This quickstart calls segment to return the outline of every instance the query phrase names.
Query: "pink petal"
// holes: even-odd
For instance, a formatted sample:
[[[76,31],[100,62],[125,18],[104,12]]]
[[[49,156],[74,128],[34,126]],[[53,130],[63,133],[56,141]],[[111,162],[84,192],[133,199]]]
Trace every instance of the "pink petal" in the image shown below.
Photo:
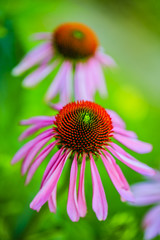
[[[151,168],[145,164],[140,162],[135,159],[134,160],[129,158],[124,155],[123,155],[115,150],[108,146],[107,145],[107,149],[118,159],[129,167],[135,171],[140,173],[141,174],[149,176],[151,176],[155,174],[155,171]]]
[[[50,102],[49,105],[52,109],[59,111],[62,109],[63,105],[63,104],[60,103],[54,104]]]
[[[34,141],[35,140],[32,140],[27,143],[21,148],[19,150],[14,156],[11,162],[13,164],[14,164],[19,161],[23,158],[24,158],[28,151],[32,148]]]
[[[121,170],[117,164],[116,163],[114,159],[108,152],[104,151],[102,152],[105,154],[105,158],[101,153],[101,157],[105,167],[108,173],[108,174],[112,181],[115,187],[123,199],[127,200],[128,201],[134,201],[134,199],[129,187],[128,183],[123,174]]]
[[[50,126],[51,125],[49,121],[49,123],[45,122],[32,126],[26,130],[20,135],[19,140],[20,141],[28,137],[38,131],[38,130],[47,126]]]
[[[72,71],[72,64],[69,61],[65,63],[68,63],[66,74],[64,79],[64,83],[61,88],[61,95],[60,97],[61,101],[59,102],[63,103],[67,103],[71,101],[71,97],[73,93],[71,92],[73,91],[72,86],[73,85],[72,82],[73,78],[72,80],[73,76]]]
[[[160,171],[156,170],[155,169],[155,173],[154,177],[153,175],[151,179],[156,181],[160,181]]]
[[[93,57],[90,61],[92,64],[92,78],[94,79],[96,88],[100,93],[102,97],[108,96],[107,95],[108,93],[107,92],[106,83],[103,72],[102,73],[102,69],[98,61],[94,58]]]
[[[29,52],[19,64],[19,65],[14,68],[12,72],[12,74],[16,76],[19,75],[27,70],[33,66],[41,62],[46,58],[52,53],[52,44],[47,42],[40,45],[34,49]]]
[[[107,109],[106,110],[107,112],[110,116],[114,125],[114,126],[118,126],[117,125],[122,128],[125,128],[126,126],[125,122],[124,122],[120,116],[114,111]]]
[[[77,172],[78,168],[77,167],[77,154],[75,154],[72,164],[70,174],[70,179],[69,188],[68,197],[67,208],[67,212],[70,218],[73,222],[77,222],[78,221],[80,216],[79,215],[78,209],[77,196],[76,186]]]
[[[38,117],[33,117],[29,119],[25,120],[23,120],[19,123],[22,125],[23,125],[38,124],[44,122],[46,123],[47,122],[51,124],[53,124],[53,123],[55,119],[54,115],[53,117],[51,116],[52,117],[48,116],[36,116]]]
[[[31,208],[35,210],[39,211],[43,204],[48,200],[52,193],[60,177],[65,163],[67,159],[68,155],[64,157],[63,157],[56,168],[54,172],[46,182],[40,190],[33,200],[30,205],[30,209]]]
[[[58,150],[53,156],[49,162],[45,170],[42,180],[41,185],[41,189],[42,187],[47,180],[48,179],[50,178],[52,172],[54,172],[54,171],[61,160],[65,155],[65,152],[62,156],[61,154],[63,151],[62,147],[61,149]]]
[[[157,214],[159,219],[160,217],[160,205],[158,205],[156,206],[151,208],[151,210],[147,213],[143,222],[144,227],[146,227],[153,221],[157,218]]]
[[[75,99],[78,100],[92,100],[90,99],[89,98],[89,97],[87,93],[87,84],[86,86],[87,82],[85,69],[85,64],[81,63],[77,63],[76,65],[74,81],[75,83]]]
[[[115,150],[121,154],[126,156],[127,157],[131,159],[136,160],[133,156],[132,156],[119,146],[116,144],[112,142],[110,142],[109,145]]]
[[[112,67],[116,66],[116,63],[115,62],[110,56],[103,53],[99,51],[97,51],[95,55],[95,56],[100,63],[108,67],[109,65],[109,67],[112,66],[110,67],[114,66]]]
[[[35,145],[33,145],[33,146],[28,153],[25,158],[22,164],[22,168],[21,171],[23,176],[27,171],[32,161],[36,155],[49,140],[52,139],[52,136],[50,136],[46,138],[41,140],[42,141],[40,141]]]
[[[65,150],[62,148],[58,156],[59,156],[57,159],[56,158],[55,160],[53,155],[53,158],[52,157],[50,161],[52,162],[51,165],[49,161],[47,168],[44,173],[41,185],[42,188],[45,183],[50,177],[53,173],[55,169],[56,168],[63,157],[65,158],[70,152],[71,151],[67,150],[61,155],[61,153]],[[55,158],[57,157],[55,155],[55,157]]]
[[[78,195],[78,207],[79,215],[82,217],[84,217],[86,214],[87,209],[85,197],[84,184],[84,180],[85,168],[86,160],[86,156],[84,153],[81,166],[80,178],[79,180]]]
[[[48,202],[49,208],[51,212],[55,213],[56,211],[57,204],[56,203],[56,197],[57,189],[57,185],[56,185],[53,190],[50,197],[49,196]]]
[[[57,65],[57,62],[55,62],[51,64],[47,66],[48,65],[43,65],[41,66],[36,70],[27,76],[23,81],[23,86],[26,87],[34,87],[36,85],[50,74],[54,69]]]
[[[113,137],[118,141],[130,149],[138,153],[142,153],[141,154],[150,152],[151,150],[152,152],[152,145],[148,143],[146,143],[136,139],[130,138],[117,134],[113,134]]]
[[[11,163],[13,164],[19,161],[26,156],[26,155],[31,148],[42,139],[52,135],[53,136],[52,132],[54,131],[51,129],[49,129],[40,134],[34,139],[25,144],[15,155],[13,158]]]
[[[135,132],[126,130],[122,128],[115,126],[113,129],[113,130],[117,135],[117,133],[121,135],[123,135],[130,138],[137,138],[137,136]]]
[[[160,201],[160,182],[156,182],[152,181],[150,182],[145,182],[139,183],[132,185],[132,191],[135,197],[135,205],[141,206],[145,205],[149,205]]]
[[[68,67],[68,62],[64,62],[60,68],[60,69],[58,73],[51,84],[47,92],[45,100],[48,101],[52,100],[55,96],[56,95],[57,95],[63,85],[64,78],[65,78]]]
[[[91,154],[90,157],[91,173],[92,177],[93,193],[92,203],[92,207],[96,215],[99,220],[105,220],[107,218],[108,208],[108,207],[105,194],[98,170],[95,163],[93,158]]]
[[[160,205],[159,205],[157,206],[156,206],[149,211],[145,217],[143,223],[144,228],[146,229],[145,232],[145,239],[148,240],[148,239],[152,239],[158,235],[160,234]]]
[[[30,181],[33,175],[39,166],[46,157],[51,151],[54,147],[56,145],[57,141],[54,141],[44,148],[36,158],[32,165],[31,166],[28,172],[26,180],[26,184],[28,184]]]

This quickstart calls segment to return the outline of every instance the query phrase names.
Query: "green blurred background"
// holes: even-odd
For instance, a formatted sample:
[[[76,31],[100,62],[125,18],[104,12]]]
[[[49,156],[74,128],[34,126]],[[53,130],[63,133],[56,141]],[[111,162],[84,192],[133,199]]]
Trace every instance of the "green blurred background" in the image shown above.
[[[159,135],[160,131],[160,34],[160,1],[152,0],[119,1],[103,0],[33,0],[13,1],[1,0],[0,8],[0,115],[1,124],[0,155],[0,240],[28,240],[43,239],[47,240],[84,239],[142,240],[143,234],[141,227],[141,221],[148,207],[136,208],[121,202],[118,194],[114,188],[101,162],[97,161],[98,168],[100,172],[109,205],[109,214],[107,220],[101,223],[97,220],[91,206],[92,194],[91,177],[89,163],[87,163],[85,187],[88,210],[87,216],[76,223],[72,223],[66,214],[67,188],[63,187],[65,175],[70,170],[66,167],[60,181],[61,189],[58,194],[58,206],[56,214],[50,213],[46,204],[38,214],[29,208],[29,204],[38,190],[43,172],[51,156],[51,154],[38,170],[28,187],[24,185],[25,178],[20,175],[21,162],[11,167],[10,163],[14,154],[24,143],[18,143],[18,137],[24,128],[18,125],[20,120],[37,115],[50,115],[54,112],[44,104],[44,94],[49,84],[49,77],[32,90],[22,88],[21,83],[24,76],[15,78],[11,76],[11,70],[17,64],[27,51],[38,43],[32,42],[29,38],[32,33],[44,31],[50,32],[59,24],[68,21],[76,21],[85,23],[96,32],[103,47],[116,61],[118,66],[116,69],[109,69],[105,70],[106,79],[110,98],[102,99],[96,94],[96,102],[119,113],[127,123],[127,128],[136,132],[141,140],[152,143],[154,147],[152,153],[144,155],[133,154],[140,160],[145,162],[151,166],[160,169]],[[143,180],[143,177],[119,163],[130,184]]]

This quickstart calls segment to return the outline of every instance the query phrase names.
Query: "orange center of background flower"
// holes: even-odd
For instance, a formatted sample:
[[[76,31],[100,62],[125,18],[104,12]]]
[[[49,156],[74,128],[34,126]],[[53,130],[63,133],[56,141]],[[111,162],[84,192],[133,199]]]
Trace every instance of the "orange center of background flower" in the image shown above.
[[[100,152],[98,151],[103,148],[105,144],[110,141],[110,137],[112,136],[112,128],[113,130],[112,122],[110,117],[104,108],[99,105],[92,102],[86,101],[80,101],[76,102],[70,103],[63,107],[60,111],[56,116],[56,120],[54,124],[56,125],[55,131],[59,134],[55,137],[60,140],[60,143],[62,146],[73,151],[75,151],[79,154],[85,153],[89,154],[90,152],[95,154]]]
[[[94,55],[95,52],[98,46],[98,40],[96,36],[92,30],[83,24],[77,23],[66,23],[61,25],[54,31],[53,36],[53,44],[57,51],[65,57],[67,58],[76,59],[86,58]]]

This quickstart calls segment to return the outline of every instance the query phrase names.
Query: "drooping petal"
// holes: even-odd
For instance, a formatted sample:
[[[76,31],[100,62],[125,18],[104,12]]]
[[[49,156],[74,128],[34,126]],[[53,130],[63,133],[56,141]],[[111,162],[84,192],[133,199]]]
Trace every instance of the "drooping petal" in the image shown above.
[[[33,117],[29,119],[25,120],[23,120],[19,123],[22,125],[26,125],[37,124],[44,122],[47,122],[51,124],[53,124],[54,119],[55,121],[55,116],[36,116],[38,117]]]
[[[63,84],[61,93],[60,97],[61,99],[61,103],[67,103],[71,101],[71,97],[73,93],[72,93],[73,91],[72,86],[73,86],[72,82],[73,78],[72,80],[73,76],[72,69],[72,65],[68,60],[67,64],[68,62],[68,65],[66,73],[64,80],[64,84]]]
[[[108,144],[114,149],[121,154],[126,156],[127,157],[131,159],[136,160],[133,156],[128,153],[123,149],[115,143],[111,142]]]
[[[52,136],[50,136],[46,138],[41,140],[42,141],[40,141],[35,145],[33,145],[33,146],[28,153],[25,158],[22,164],[22,167],[21,172],[23,176],[27,171],[31,163],[36,155],[49,140],[52,139]]]
[[[104,190],[100,177],[99,173],[93,158],[91,154],[90,156],[91,173],[92,177],[93,190],[92,207],[93,209],[96,214],[96,215],[99,220],[105,220],[107,218],[108,208],[107,202]]]
[[[137,136],[135,132],[126,130],[122,128],[116,126],[112,128],[114,129],[113,130],[117,135],[117,133],[124,136],[131,138],[137,138]]]
[[[26,87],[34,87],[36,85],[49,75],[54,69],[57,65],[59,63],[55,62],[49,65],[45,65],[47,64],[41,66],[33,72],[26,77],[23,81],[23,86]]]
[[[56,185],[53,190],[50,197],[49,198],[48,203],[50,211],[54,213],[56,212],[56,206],[57,208],[56,200],[57,186],[58,185]]]
[[[43,186],[46,181],[50,176],[52,174],[48,174],[51,172],[51,169],[53,173],[54,171],[61,160],[65,154],[65,152],[62,156],[61,154],[63,151],[63,149],[59,149],[53,156],[50,160],[47,166],[43,175],[43,176],[41,184],[41,188]]]
[[[56,145],[57,141],[55,141],[51,143],[42,150],[36,158],[35,160],[31,166],[28,172],[26,180],[26,184],[28,184],[30,181],[35,172],[42,162],[51,151],[54,147]]]
[[[20,135],[19,140],[20,141],[21,141],[33,134],[38,131],[38,130],[47,126],[50,126],[51,125],[50,122],[45,122],[35,125],[32,126],[26,130]]]
[[[77,162],[77,154],[75,154],[72,164],[70,174],[69,193],[68,191],[67,211],[67,212],[70,218],[73,222],[77,222],[79,219],[80,215],[79,215],[77,199],[76,183],[77,177],[77,169],[78,171]]]
[[[19,75],[27,70],[36,64],[40,63],[41,62],[46,58],[52,53],[52,44],[47,42],[40,45],[34,49],[30,51],[20,63],[13,69],[12,74],[16,76]]]
[[[100,93],[102,97],[108,96],[107,95],[108,93],[107,92],[106,83],[103,72],[102,73],[102,69],[99,63],[96,59],[93,58],[90,60],[92,64],[92,78],[94,79],[96,88]]]
[[[63,105],[63,104],[60,103],[54,104],[50,102],[49,105],[52,109],[59,111],[62,109]]]
[[[126,126],[125,122],[124,122],[120,116],[114,111],[109,109],[106,109],[107,112],[110,116],[114,125],[114,126],[118,126],[117,125],[122,128],[125,128]]]
[[[151,179],[156,181],[160,181],[160,171],[156,170],[155,171],[155,175],[151,177]]]
[[[160,205],[153,207],[147,214],[144,219],[143,224],[144,229],[145,227],[145,239],[148,240],[153,239],[155,237],[160,234]]]
[[[78,195],[78,210],[81,217],[84,217],[86,214],[87,209],[85,197],[84,184],[84,180],[85,168],[86,160],[86,156],[84,153],[81,166],[80,178],[79,180]]]
[[[65,157],[63,157],[54,171],[54,172],[50,177],[45,183],[33,200],[30,205],[31,208],[35,210],[39,211],[43,204],[48,200],[52,193],[60,177],[65,163],[68,156],[69,155],[65,155]]]
[[[128,148],[138,153],[142,153],[141,154],[150,152],[152,149],[152,145],[148,143],[144,142],[141,141],[136,139],[130,138],[117,134],[113,134],[113,137],[118,141],[124,145]]]
[[[114,159],[108,152],[104,151],[102,152],[105,154],[105,158],[101,153],[101,157],[105,167],[108,173],[108,174],[112,181],[115,187],[123,199],[127,200],[128,201],[134,201],[134,198],[130,190],[128,183],[123,174],[120,168],[116,163]]]
[[[74,80],[75,84],[75,99],[78,100],[90,100],[88,95],[87,94],[87,86],[85,71],[85,65],[82,63],[77,63],[76,67]]]
[[[108,146],[107,145],[107,149],[118,159],[129,167],[135,171],[139,172],[139,173],[144,175],[151,176],[155,174],[155,171],[151,168],[145,164],[139,161],[138,162],[135,158],[134,160],[127,157],[128,156],[123,155],[112,148]]]
[[[100,63],[106,66],[116,66],[116,64],[114,60],[108,55],[105,54],[105,53],[98,51],[97,51],[95,55],[95,56]]]
[[[68,67],[68,62],[64,62],[60,68],[60,69],[50,86],[47,92],[45,99],[47,102],[51,100],[57,95],[59,90],[60,90],[64,83],[63,83]]]
[[[19,161],[26,156],[26,155],[31,148],[42,139],[48,137],[52,135],[53,137],[54,133],[53,135],[53,129],[49,129],[40,134],[34,139],[25,144],[15,155],[13,158],[11,163],[13,164]]]
[[[135,197],[135,205],[141,206],[145,205],[149,205],[160,201],[160,182],[157,182],[151,181],[149,182],[145,182],[139,183],[132,185],[131,189]]]

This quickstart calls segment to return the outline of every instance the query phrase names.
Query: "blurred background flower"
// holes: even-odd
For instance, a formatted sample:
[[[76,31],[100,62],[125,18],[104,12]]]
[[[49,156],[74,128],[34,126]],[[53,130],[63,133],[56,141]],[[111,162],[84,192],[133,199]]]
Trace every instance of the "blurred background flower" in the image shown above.
[[[55,70],[59,66],[58,72],[47,91],[45,98],[46,102],[51,101],[56,95],[60,94],[60,103],[65,104],[71,101],[78,100],[87,100],[94,101],[94,95],[97,89],[102,97],[107,95],[107,91],[105,81],[102,70],[102,66],[108,67],[115,66],[114,60],[103,52],[100,48],[97,36],[95,34],[91,29],[82,23],[71,22],[69,23],[64,23],[59,26],[51,33],[38,33],[33,35],[34,40],[43,40],[45,42],[32,49],[12,71],[13,76],[17,76],[38,65],[38,68],[26,77],[23,81],[22,85],[26,87],[32,88],[43,80]]]
[[[28,208],[30,202],[37,191],[45,167],[43,164],[33,178],[32,183],[24,188],[24,179],[19,175],[20,164],[11,168],[10,162],[15,152],[22,145],[16,140],[22,131],[18,124],[19,120],[27,118],[33,115],[51,115],[52,110],[46,107],[43,99],[44,91],[54,76],[42,82],[32,91],[21,88],[22,77],[14,78],[10,75],[12,69],[32,47],[37,46],[36,42],[28,41],[29,36],[36,32],[50,32],[59,24],[69,21],[76,21],[84,23],[94,30],[106,52],[114,58],[118,66],[117,70],[106,69],[105,73],[109,97],[103,101],[97,92],[96,97],[96,102],[118,112],[127,124],[128,128],[139,133],[139,138],[151,143],[154,147],[152,153],[140,157],[135,155],[140,160],[156,168],[160,168],[159,136],[160,124],[160,83],[159,79],[160,73],[159,63],[160,59],[160,2],[148,0],[144,1],[92,0],[57,0],[35,1],[27,0],[19,1],[1,0],[0,5],[0,99],[0,110],[1,122],[0,126],[1,136],[0,168],[1,172],[0,177],[0,210],[1,214],[0,221],[0,239],[78,239],[103,239],[107,235],[113,238],[143,240],[143,234],[140,224],[147,207],[135,208],[120,202],[116,191],[106,176],[102,164],[98,165],[107,195],[109,207],[109,215],[105,222],[99,223],[91,209],[92,192],[90,170],[88,173],[86,199],[89,199],[88,204],[89,212],[86,217],[77,223],[73,223],[69,220],[64,210],[67,202],[67,191],[62,191],[63,197],[58,198],[58,207],[56,215],[45,211],[45,205],[38,215]],[[134,173],[122,164],[121,169],[125,172],[129,183],[134,183],[142,180],[139,174]],[[125,238],[123,231],[131,228],[132,234]],[[132,216],[130,223],[127,217],[123,217],[124,210],[127,216]],[[63,178],[61,183],[63,187]]]
[[[135,197],[135,203],[132,203],[136,206],[144,206],[146,205],[157,204],[149,210],[145,216],[143,220],[143,227],[145,231],[145,239],[150,240],[148,239],[152,239],[157,236],[160,235],[160,173],[157,172],[157,175],[149,179],[145,182],[142,182],[132,185],[132,190]]]

